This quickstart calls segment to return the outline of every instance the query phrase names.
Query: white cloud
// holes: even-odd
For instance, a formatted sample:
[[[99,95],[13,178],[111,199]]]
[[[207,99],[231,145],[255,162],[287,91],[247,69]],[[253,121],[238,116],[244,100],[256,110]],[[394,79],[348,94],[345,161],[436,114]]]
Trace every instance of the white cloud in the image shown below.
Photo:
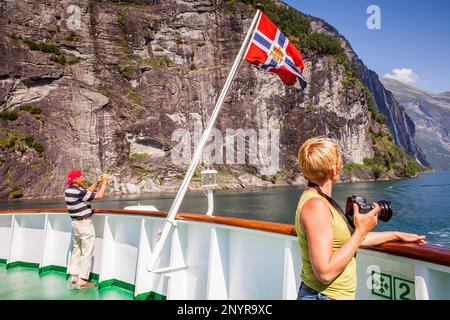
[[[400,81],[401,82],[408,84],[413,84],[419,80],[419,76],[415,74],[412,70],[413,69],[405,68],[397,68],[392,70],[392,73],[388,73],[383,76],[386,78],[388,78]]]

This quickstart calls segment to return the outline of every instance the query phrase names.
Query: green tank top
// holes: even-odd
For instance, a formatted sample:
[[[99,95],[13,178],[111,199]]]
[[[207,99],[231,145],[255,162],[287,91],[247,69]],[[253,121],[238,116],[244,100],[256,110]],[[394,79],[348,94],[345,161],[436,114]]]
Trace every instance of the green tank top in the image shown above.
[[[337,276],[331,283],[326,285],[322,283],[315,277],[310,260],[309,251],[309,247],[306,235],[300,223],[300,213],[303,206],[310,198],[324,198],[312,190],[307,190],[302,193],[296,212],[295,226],[301,251],[302,265],[301,280],[309,287],[333,299],[339,300],[350,299],[355,299],[357,281],[356,272],[356,261],[354,256],[342,273]],[[350,226],[345,218],[330,204],[325,200],[329,206],[333,220],[332,224],[333,232],[333,251],[338,250],[352,236],[354,229]]]

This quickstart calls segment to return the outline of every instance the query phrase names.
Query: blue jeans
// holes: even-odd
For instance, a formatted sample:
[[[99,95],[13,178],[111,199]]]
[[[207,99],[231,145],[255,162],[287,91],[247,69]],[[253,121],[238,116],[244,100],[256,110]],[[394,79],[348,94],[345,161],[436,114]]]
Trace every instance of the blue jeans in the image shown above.
[[[299,291],[298,295],[297,300],[333,300],[333,299],[321,293],[305,287],[304,283],[302,281]]]

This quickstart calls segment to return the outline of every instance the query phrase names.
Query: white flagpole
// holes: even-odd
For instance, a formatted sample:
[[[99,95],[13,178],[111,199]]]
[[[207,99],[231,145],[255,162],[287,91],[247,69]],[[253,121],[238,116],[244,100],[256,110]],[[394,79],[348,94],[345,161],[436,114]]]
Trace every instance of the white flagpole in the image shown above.
[[[208,124],[195,151],[192,162],[191,162],[186,174],[174,201],[170,209],[160,237],[157,241],[147,270],[151,272],[155,270],[157,260],[166,241],[171,229],[175,223],[175,218],[182,201],[187,190],[189,184],[197,166],[202,156],[205,147],[223,104],[225,98],[245,53],[246,53],[249,41],[258,22],[262,11],[258,8],[239,52],[235,59],[234,63],[219,97],[217,101]]]

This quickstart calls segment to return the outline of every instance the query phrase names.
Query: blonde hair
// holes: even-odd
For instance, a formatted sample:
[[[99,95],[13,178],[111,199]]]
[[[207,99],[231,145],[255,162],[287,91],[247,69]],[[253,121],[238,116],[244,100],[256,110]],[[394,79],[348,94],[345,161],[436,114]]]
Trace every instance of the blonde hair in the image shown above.
[[[298,163],[299,169],[308,181],[324,182],[329,178],[335,168],[339,172],[342,168],[342,162],[340,148],[336,140],[323,137],[315,137],[307,140],[300,148],[298,154]]]

